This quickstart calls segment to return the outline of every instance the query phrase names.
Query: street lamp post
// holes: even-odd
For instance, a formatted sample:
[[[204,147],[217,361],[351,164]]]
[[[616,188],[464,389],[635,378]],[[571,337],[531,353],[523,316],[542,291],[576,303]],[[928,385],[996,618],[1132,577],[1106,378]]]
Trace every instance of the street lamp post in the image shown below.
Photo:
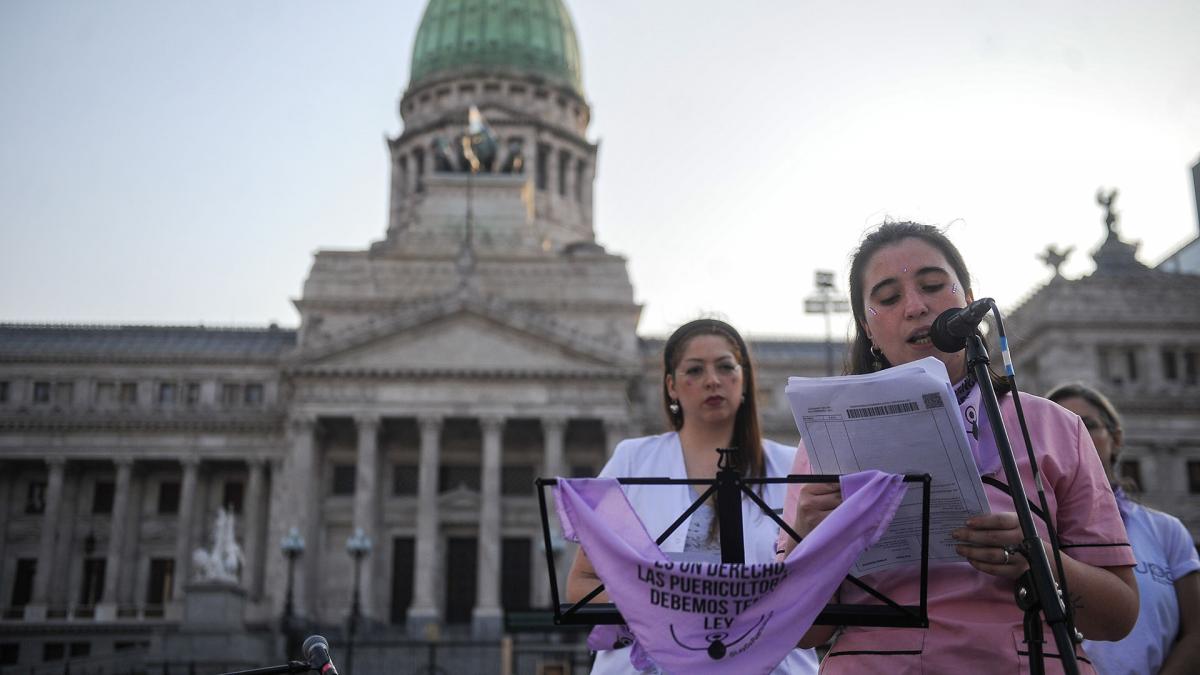
[[[361,561],[370,554],[372,549],[372,541],[361,528],[356,528],[354,533],[347,539],[346,550],[353,560],[353,580],[352,601],[348,625],[348,638],[346,668],[347,675],[353,675],[353,664],[354,644],[360,612],[360,587]]]
[[[816,288],[816,294],[805,299],[805,313],[810,314],[823,314],[825,319],[826,345],[826,376],[834,376],[834,365],[831,317],[833,313],[845,313],[849,311],[849,302],[844,298],[835,298],[836,289],[833,272],[826,270],[816,270],[814,280]]]
[[[295,630],[294,607],[294,571],[296,560],[303,555],[305,548],[305,542],[297,527],[291,527],[288,532],[282,539],[280,545],[282,553],[287,560],[287,573],[285,601],[282,622],[282,629],[285,635],[287,655],[294,657],[298,652],[299,646]]]

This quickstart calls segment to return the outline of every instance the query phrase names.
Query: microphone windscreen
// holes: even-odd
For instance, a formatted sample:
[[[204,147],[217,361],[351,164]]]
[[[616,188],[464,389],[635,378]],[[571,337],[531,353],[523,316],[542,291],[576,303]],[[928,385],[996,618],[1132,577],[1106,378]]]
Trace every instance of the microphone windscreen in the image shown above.
[[[944,311],[935,319],[929,331],[931,341],[938,350],[947,353],[954,353],[966,348],[966,338],[953,335],[947,326],[948,322],[964,310],[960,308],[952,308]]]

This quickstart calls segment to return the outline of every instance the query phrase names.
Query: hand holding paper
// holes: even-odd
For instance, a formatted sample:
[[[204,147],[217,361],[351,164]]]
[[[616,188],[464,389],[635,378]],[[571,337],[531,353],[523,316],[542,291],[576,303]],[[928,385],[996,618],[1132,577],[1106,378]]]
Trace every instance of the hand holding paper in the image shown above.
[[[932,478],[929,560],[934,563],[962,561],[950,532],[963,526],[969,516],[988,512],[988,506],[966,431],[944,364],[931,357],[871,374],[821,378],[790,378],[786,391],[798,428],[806,444],[812,473],[841,474],[873,469],[894,473],[929,473]],[[880,542],[864,553],[851,573],[860,575],[920,560],[921,507],[919,494],[910,490],[891,527]],[[805,489],[798,525],[805,528],[819,523],[821,511],[829,508],[831,496]]]

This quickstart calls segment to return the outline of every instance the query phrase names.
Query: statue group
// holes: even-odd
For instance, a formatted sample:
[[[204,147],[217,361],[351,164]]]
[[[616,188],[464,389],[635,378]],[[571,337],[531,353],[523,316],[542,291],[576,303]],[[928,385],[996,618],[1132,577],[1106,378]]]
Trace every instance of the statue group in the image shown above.
[[[193,554],[193,567],[195,580],[202,582],[215,582],[237,584],[240,571],[244,563],[243,553],[235,538],[235,516],[221,507],[217,513],[210,539],[211,549],[197,548]]]
[[[433,140],[431,149],[435,171],[441,173],[494,173],[500,156],[498,141],[478,110],[473,105],[468,112],[468,130],[451,141],[441,135]],[[499,167],[499,173],[520,174],[524,172],[523,142],[521,138],[510,138],[507,142],[504,162]]]

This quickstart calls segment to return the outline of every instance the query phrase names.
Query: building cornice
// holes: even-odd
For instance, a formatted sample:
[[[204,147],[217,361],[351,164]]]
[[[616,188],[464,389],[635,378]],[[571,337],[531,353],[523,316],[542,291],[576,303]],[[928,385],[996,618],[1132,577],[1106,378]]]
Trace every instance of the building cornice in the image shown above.
[[[511,369],[391,368],[340,366],[298,365],[284,368],[285,375],[296,377],[389,379],[446,380],[477,380],[481,379],[496,380],[623,380],[640,376],[642,370],[633,368],[559,369]]]
[[[205,432],[271,434],[282,433],[285,415],[281,412],[250,416],[206,414],[191,416],[170,416],[114,411],[107,413],[56,413],[24,412],[20,410],[0,413],[0,431],[29,431],[68,432],[91,431],[116,432],[177,432],[190,433]]]

